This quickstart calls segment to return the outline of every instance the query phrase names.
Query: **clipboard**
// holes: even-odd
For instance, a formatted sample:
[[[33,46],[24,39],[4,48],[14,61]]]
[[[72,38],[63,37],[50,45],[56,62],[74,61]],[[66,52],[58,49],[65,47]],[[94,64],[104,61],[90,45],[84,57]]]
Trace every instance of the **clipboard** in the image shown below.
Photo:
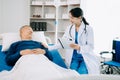
[[[58,41],[63,49],[73,49],[70,47],[70,43],[71,44],[75,42],[71,39],[63,38],[58,38]]]

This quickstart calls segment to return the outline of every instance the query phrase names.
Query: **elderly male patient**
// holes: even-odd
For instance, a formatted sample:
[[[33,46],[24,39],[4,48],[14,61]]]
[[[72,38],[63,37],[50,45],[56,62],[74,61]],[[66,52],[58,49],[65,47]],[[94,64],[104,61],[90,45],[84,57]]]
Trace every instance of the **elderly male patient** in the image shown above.
[[[14,66],[17,61],[20,57],[24,55],[34,54],[38,55],[36,54],[44,54],[48,59],[52,60],[52,58],[51,54],[48,50],[47,46],[42,43],[38,42],[32,40],[32,35],[33,31],[31,27],[27,25],[24,26],[20,28],[20,33],[21,41],[16,42],[11,45],[6,55],[6,63],[10,66]]]

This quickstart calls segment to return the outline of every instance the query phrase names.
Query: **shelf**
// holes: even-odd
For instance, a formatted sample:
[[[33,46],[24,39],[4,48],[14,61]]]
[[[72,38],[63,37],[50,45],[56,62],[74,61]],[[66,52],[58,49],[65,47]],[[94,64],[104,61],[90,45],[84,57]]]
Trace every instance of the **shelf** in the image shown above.
[[[42,7],[42,5],[38,5],[32,4],[29,6],[34,7]]]
[[[44,31],[50,33],[55,33],[55,31]]]
[[[68,5],[75,6],[80,6],[80,4],[76,4],[78,3],[74,4],[70,4]]]
[[[58,33],[64,33],[66,31],[58,31]]]
[[[55,7],[55,5],[48,4],[44,4],[45,7]]]
[[[59,4],[61,5],[59,6],[68,7],[68,5],[66,4]]]
[[[30,17],[31,20],[55,20],[55,18],[44,18],[34,17]]]
[[[61,18],[58,20],[69,20],[69,18]]]
[[[43,4],[32,4],[29,6],[34,7],[43,7],[41,6],[50,7],[55,7],[55,5],[47,4],[41,5]]]
[[[45,32],[45,36],[51,37],[49,38],[52,40],[53,44],[56,43],[57,43],[57,41],[58,37],[62,37],[65,31],[66,27],[68,27],[70,25],[69,16],[69,10],[71,10],[71,9],[76,7],[80,7],[80,0],[31,0],[30,9],[30,22],[46,22],[47,24],[46,31],[43,32]]]

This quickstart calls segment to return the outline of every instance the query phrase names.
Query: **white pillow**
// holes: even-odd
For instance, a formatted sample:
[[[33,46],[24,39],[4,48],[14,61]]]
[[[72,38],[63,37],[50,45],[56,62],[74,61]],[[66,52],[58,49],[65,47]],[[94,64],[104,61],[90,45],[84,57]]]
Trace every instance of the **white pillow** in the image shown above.
[[[7,51],[12,43],[17,42],[15,41],[20,41],[21,40],[20,37],[19,33],[3,33],[2,35],[1,33],[2,39],[2,47],[1,51]],[[47,44],[44,34],[44,32],[34,32],[33,35],[33,40],[35,41],[42,42],[46,44]]]
[[[32,40],[45,43],[47,46],[47,42],[45,37],[44,32],[34,32],[32,38]]]

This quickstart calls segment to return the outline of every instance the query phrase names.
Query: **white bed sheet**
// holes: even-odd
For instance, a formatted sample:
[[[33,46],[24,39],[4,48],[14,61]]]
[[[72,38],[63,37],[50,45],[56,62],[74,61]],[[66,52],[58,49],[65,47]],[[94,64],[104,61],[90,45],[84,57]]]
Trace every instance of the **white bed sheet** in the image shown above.
[[[68,69],[63,69],[65,68],[60,67],[47,59],[44,55],[40,54],[38,55],[27,55],[23,56],[18,60],[16,64],[11,71],[6,71],[0,72],[0,80],[120,80],[120,75],[102,75],[104,74],[96,75],[79,75],[76,71]]]
[[[37,55],[31,54],[33,55],[26,55],[21,57],[17,62],[11,71],[2,71],[0,74],[0,80],[79,80],[79,75],[76,71],[68,69],[63,69],[65,68],[60,67],[54,63],[48,60],[48,58],[47,58],[43,55],[41,54]]]

